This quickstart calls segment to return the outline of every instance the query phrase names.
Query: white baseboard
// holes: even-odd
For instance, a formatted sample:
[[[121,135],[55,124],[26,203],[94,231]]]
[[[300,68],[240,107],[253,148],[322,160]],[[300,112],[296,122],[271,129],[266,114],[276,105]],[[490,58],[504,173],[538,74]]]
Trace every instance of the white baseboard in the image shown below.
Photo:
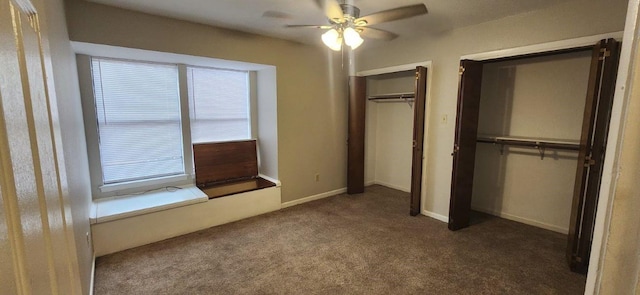
[[[348,190],[345,188],[335,190],[331,191],[302,198],[291,201],[285,202],[281,204],[281,208],[286,208],[313,201],[333,196],[344,193]]]
[[[411,189],[409,188],[396,185],[380,181],[376,180],[369,182],[370,183],[369,185],[375,184],[398,190],[409,193]]]
[[[569,230],[566,228],[542,222],[537,221],[530,219],[513,215],[508,213],[500,212],[493,210],[475,207],[472,207],[472,210],[481,212],[500,217],[506,219],[518,222],[537,227],[564,234],[568,234]]]
[[[422,215],[424,215],[440,221],[446,223],[448,223],[448,217],[440,214],[435,213],[430,211],[424,210],[422,210]]]
[[[474,207],[472,207],[472,210],[481,212],[485,213],[506,219],[538,227],[557,232],[564,234],[568,234],[568,229],[546,223],[533,220],[525,218],[502,212],[498,212],[490,210]],[[431,211],[423,210],[421,214],[446,223],[448,223],[448,217],[443,215],[432,212]]]
[[[96,256],[94,252],[92,259],[92,265],[90,278],[89,291],[89,295],[93,295],[94,293],[95,274],[96,258]]]

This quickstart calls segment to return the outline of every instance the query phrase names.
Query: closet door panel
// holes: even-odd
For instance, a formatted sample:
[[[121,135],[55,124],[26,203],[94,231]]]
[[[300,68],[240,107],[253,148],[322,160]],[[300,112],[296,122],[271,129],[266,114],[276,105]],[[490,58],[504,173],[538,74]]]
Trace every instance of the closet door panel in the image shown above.
[[[471,207],[471,201],[474,171],[478,122],[481,88],[483,64],[477,61],[463,60],[460,65],[460,78],[459,85],[454,146],[452,154],[453,160],[449,221],[448,226],[450,230],[457,230],[468,226]]]
[[[419,66],[416,70],[414,112],[413,135],[412,169],[411,180],[411,193],[410,215],[415,216],[420,214],[421,208],[421,191],[422,177],[423,155],[424,132],[425,114],[426,90],[427,72],[427,68]]]
[[[39,14],[37,10],[44,7],[41,1],[27,1],[0,0],[0,72],[0,192],[0,257],[0,294],[80,294],[71,219],[67,219],[68,204],[63,200],[63,190],[66,185],[64,175],[63,159],[59,158],[61,143],[55,140],[55,133],[59,131],[57,113],[52,106],[56,104],[56,99],[50,90],[51,80],[48,76],[51,56],[48,47],[47,29],[46,14]]]
[[[586,273],[588,267],[599,191],[601,181],[607,136],[609,125],[619,58],[619,43],[613,39],[601,40],[594,46],[584,115],[573,200],[567,251],[567,259],[572,270],[577,272]]]
[[[366,77],[349,77],[349,98],[348,121],[348,136],[347,187],[347,194],[354,194],[364,192],[364,177],[365,171],[364,167],[365,157],[365,122],[366,100]]]

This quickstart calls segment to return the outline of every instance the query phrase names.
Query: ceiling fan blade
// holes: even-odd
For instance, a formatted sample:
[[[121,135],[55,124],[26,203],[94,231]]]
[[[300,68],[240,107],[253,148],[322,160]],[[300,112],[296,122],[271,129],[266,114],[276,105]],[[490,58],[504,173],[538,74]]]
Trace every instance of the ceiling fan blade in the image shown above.
[[[330,20],[334,20],[336,23],[339,20],[343,19],[344,15],[341,7],[337,0],[316,0],[315,1],[319,7],[323,10],[325,14]]]
[[[270,11],[265,11],[262,16],[263,17],[268,18],[283,19],[287,20],[288,19],[293,19],[293,16],[290,14],[283,12],[279,11],[275,11],[269,10]]]
[[[429,13],[426,7],[424,4],[418,4],[383,11],[362,17],[359,18],[354,21],[357,24],[363,22],[367,25],[371,25],[407,18]]]
[[[383,30],[373,28],[369,27],[358,27],[358,31],[360,31],[360,35],[367,38],[378,39],[387,40],[391,40],[397,38],[398,36],[397,34]]]
[[[313,28],[324,29],[328,29],[332,28],[332,26],[326,25],[286,25],[287,28]]]

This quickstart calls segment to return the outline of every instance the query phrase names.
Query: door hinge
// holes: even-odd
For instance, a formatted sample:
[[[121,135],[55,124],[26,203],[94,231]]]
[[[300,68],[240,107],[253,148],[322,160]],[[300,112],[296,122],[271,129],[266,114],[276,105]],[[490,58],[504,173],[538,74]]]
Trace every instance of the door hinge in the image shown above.
[[[611,51],[609,49],[605,48],[601,48],[600,51],[599,60],[603,60],[611,55]]]
[[[596,164],[596,162],[593,158],[592,160],[592,156],[589,156],[585,157],[584,167],[587,167],[592,166]]]
[[[462,76],[465,70],[466,69],[462,66],[460,66],[459,69],[459,75]]]
[[[456,144],[454,144],[454,148],[452,154],[451,152],[451,156],[454,156],[457,152],[458,154],[459,148],[460,147]]]
[[[419,80],[420,76],[420,72],[416,71],[416,80]]]

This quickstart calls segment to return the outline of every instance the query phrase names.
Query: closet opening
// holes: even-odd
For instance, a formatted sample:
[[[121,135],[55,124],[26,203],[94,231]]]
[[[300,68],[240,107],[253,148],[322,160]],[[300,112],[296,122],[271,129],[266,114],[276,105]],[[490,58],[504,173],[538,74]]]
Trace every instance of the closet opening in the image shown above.
[[[460,77],[454,146],[449,221],[449,229],[454,231],[470,226],[471,210],[478,211],[562,233],[568,235],[567,260],[572,271],[583,273],[587,271],[596,210],[618,62],[619,42],[607,38],[593,45],[522,55],[482,60],[462,60],[460,64]]]
[[[348,194],[363,193],[365,184],[377,184],[411,193],[410,215],[414,216],[421,213],[421,193],[427,77],[427,68],[418,65],[415,69],[377,73],[350,78],[348,149],[348,169],[347,190]]]

